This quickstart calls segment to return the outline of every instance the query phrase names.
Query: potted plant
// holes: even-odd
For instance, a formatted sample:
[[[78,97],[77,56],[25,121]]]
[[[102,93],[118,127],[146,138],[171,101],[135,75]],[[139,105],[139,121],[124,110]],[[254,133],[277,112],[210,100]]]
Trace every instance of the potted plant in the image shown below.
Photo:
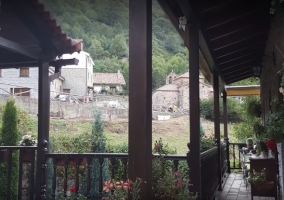
[[[284,128],[283,130],[284,124],[284,105],[277,103],[274,100],[272,103],[272,111],[273,111],[270,115],[265,126],[265,130],[267,134],[268,138],[273,139],[277,143],[282,142],[284,139]]]
[[[248,149],[252,149],[253,147],[253,139],[251,138],[247,138],[246,140],[246,144]]]
[[[260,117],[262,113],[261,103],[259,99],[255,98],[251,98],[251,100],[250,98],[247,104],[247,113],[252,117]]]
[[[267,158],[268,150],[266,143],[266,140],[264,139],[262,139],[256,142],[256,148],[257,154],[258,154],[260,158]]]
[[[262,194],[264,194],[272,190],[274,186],[274,182],[272,181],[268,181],[266,178],[266,168],[264,168],[259,172],[258,172],[253,169],[251,173],[249,173],[248,182],[253,186]]]

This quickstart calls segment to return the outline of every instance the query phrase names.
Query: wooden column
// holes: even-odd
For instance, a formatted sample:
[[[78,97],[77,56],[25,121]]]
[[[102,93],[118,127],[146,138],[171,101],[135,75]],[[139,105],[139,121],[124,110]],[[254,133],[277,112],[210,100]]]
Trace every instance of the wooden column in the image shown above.
[[[152,151],[152,90],[151,92],[152,84],[152,0],[130,0],[129,3],[129,164],[128,162],[130,179],[134,181],[138,177],[147,182],[142,184],[142,188],[141,199],[152,199],[152,157],[151,159]]]
[[[224,128],[224,139],[226,143],[227,147],[226,145],[226,157],[228,168],[228,173],[230,173],[230,168],[229,151],[229,146],[228,129],[228,121],[227,104],[227,95],[226,91],[223,91],[223,116],[224,120],[223,118]]]
[[[50,92],[49,69],[49,63],[47,62],[45,63],[41,62],[39,63],[38,94],[38,137],[37,160],[36,183],[36,199],[46,199],[46,170],[47,166],[46,164],[45,155],[48,151],[49,132],[50,110]]]
[[[190,142],[188,146],[189,147],[189,151],[187,155],[188,164],[190,169],[189,175],[191,183],[193,186],[189,188],[192,192],[198,192],[198,199],[202,199],[201,194],[201,168],[200,145],[200,121],[199,98],[199,41],[199,31],[197,22],[194,20],[192,20],[191,23],[186,26],[185,35],[185,44],[189,50],[189,83],[190,103],[189,101],[190,108],[189,106],[190,112]]]
[[[221,179],[221,158],[220,139],[220,115],[219,96],[219,77],[217,73],[214,73],[213,76],[213,81],[214,99],[214,129],[215,139],[218,149],[218,158],[219,158],[217,162],[218,162],[218,178],[219,190],[223,189],[222,188]]]

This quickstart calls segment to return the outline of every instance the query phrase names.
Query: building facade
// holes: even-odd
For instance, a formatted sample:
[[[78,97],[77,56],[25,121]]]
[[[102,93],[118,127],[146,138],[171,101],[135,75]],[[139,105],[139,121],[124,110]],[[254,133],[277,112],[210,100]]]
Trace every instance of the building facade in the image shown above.
[[[65,54],[61,57],[64,59],[70,59],[75,58],[79,60],[79,61],[78,65],[73,65],[63,66],[61,70],[61,75],[66,79],[63,83],[63,88],[62,92],[65,93],[69,93],[74,96],[77,96],[78,98],[87,97],[92,97],[93,89],[93,71],[94,63],[89,53],[82,51],[79,53],[76,52],[70,55],[71,54]]]
[[[37,67],[33,68],[25,67],[24,68],[12,69],[0,69],[0,94],[8,94],[20,96],[24,96],[32,98],[38,99],[38,69]],[[59,77],[50,83],[50,95],[52,99],[57,93],[59,93],[62,89],[62,87],[64,79],[63,77]],[[55,74],[54,73],[54,72],[50,67],[49,71],[49,75]]]
[[[189,98],[190,92],[188,92],[189,90],[189,72],[187,72],[179,76],[178,76],[172,71],[166,78],[166,85],[163,86],[155,90],[152,95],[152,100],[153,106],[164,106],[170,108],[176,107],[185,110],[189,110]],[[213,96],[213,89],[211,85],[204,83],[205,79],[202,75],[199,78],[199,89],[200,87],[199,93],[200,99],[207,99]]]
[[[123,90],[123,86],[127,84],[126,83],[122,73],[121,73],[119,69],[117,73],[94,73],[93,76],[93,80],[94,92],[96,93],[100,93],[103,91],[122,92]]]

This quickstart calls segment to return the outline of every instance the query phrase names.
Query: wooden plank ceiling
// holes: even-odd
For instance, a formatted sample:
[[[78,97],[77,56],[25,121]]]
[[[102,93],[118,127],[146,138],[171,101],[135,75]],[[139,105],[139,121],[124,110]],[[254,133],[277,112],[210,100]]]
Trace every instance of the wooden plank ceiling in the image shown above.
[[[47,61],[52,60],[57,56],[59,56],[65,53],[71,53],[82,50],[82,40],[78,40],[67,37],[66,33],[63,32],[61,28],[51,16],[49,12],[45,10],[44,5],[37,0],[3,0],[1,3],[1,16],[0,25],[1,29],[0,34],[0,68],[7,68],[4,66],[9,66],[14,63],[19,65],[32,63],[38,60],[42,60]]]
[[[171,21],[184,39],[184,33],[179,27],[179,17],[186,16],[188,22],[194,18],[198,20],[200,31],[199,39],[200,49],[208,64],[211,71],[217,71],[223,83],[227,85],[253,76],[252,67],[261,65],[270,26],[270,0],[202,0],[198,1],[192,0],[157,0],[162,8],[169,17]]]

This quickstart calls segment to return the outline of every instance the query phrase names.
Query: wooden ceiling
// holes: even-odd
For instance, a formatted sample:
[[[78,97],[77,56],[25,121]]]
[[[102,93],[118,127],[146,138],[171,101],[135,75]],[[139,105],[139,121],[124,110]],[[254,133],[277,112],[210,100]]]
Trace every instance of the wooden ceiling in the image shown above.
[[[0,34],[0,68],[8,68],[12,66],[31,66],[39,60],[48,61],[52,60],[57,56],[67,53],[71,53],[82,50],[82,40],[73,39],[67,36],[57,24],[55,20],[51,16],[49,12],[45,10],[44,5],[36,0],[2,0],[1,5],[1,16],[0,25],[1,29]]]
[[[183,16],[187,17],[187,22],[196,19],[198,22],[200,30],[199,39],[200,52],[205,59],[209,67],[211,72],[218,72],[223,83],[227,85],[253,76],[252,66],[259,66],[261,65],[270,26],[270,0],[201,0],[197,1],[193,0],[157,0],[181,36],[184,38],[184,31],[179,28],[179,18]]]

